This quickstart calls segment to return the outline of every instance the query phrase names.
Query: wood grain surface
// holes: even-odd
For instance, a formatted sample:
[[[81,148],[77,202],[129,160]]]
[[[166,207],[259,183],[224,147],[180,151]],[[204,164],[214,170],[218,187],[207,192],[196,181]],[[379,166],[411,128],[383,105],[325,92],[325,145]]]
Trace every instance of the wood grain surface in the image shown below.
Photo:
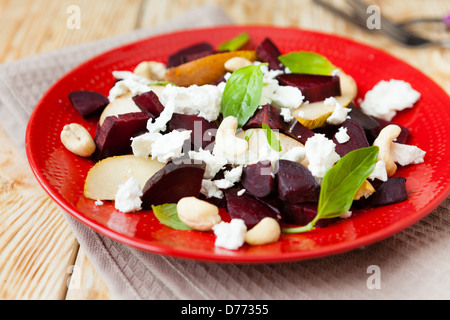
[[[221,5],[226,13],[238,24],[256,24],[297,27],[342,35],[384,50],[404,60],[427,74],[450,93],[450,49],[437,48],[413,49],[403,47],[379,34],[370,34],[347,23],[314,4],[312,0],[85,0],[0,0],[0,62],[7,62],[59,48],[128,32],[138,28],[151,26],[168,20],[196,6],[215,4]],[[0,128],[0,299],[10,300],[29,299],[114,299],[90,264],[58,209],[36,182],[27,163],[10,140],[4,130]],[[420,0],[398,1],[379,0],[373,2],[381,8],[382,13],[398,21],[421,17],[439,17],[450,12],[450,0]],[[80,29],[67,28],[68,8],[72,5],[77,5],[81,11]],[[441,27],[433,25],[427,26],[419,25],[419,31],[426,31],[434,37],[450,37],[450,33]],[[344,7],[345,0],[329,1]]]

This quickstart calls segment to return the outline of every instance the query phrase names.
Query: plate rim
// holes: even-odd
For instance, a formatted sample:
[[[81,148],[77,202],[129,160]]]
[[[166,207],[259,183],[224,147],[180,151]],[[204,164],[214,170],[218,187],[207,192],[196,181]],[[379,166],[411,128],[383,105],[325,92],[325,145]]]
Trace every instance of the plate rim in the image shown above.
[[[413,225],[434,211],[450,194],[450,182],[446,185],[438,195],[428,204],[426,208],[415,214],[402,219],[384,228],[352,240],[337,243],[323,247],[306,250],[290,252],[283,252],[280,257],[255,255],[240,256],[226,255],[226,254],[190,252],[164,245],[156,244],[140,239],[121,234],[101,225],[86,217],[59,195],[44,178],[36,164],[30,147],[31,133],[31,126],[36,115],[39,111],[39,107],[58,85],[63,80],[78,70],[86,67],[99,58],[136,45],[156,39],[186,33],[212,31],[220,29],[230,29],[243,31],[251,29],[264,29],[287,30],[304,32],[319,36],[331,37],[376,51],[407,66],[428,79],[441,90],[446,93],[442,86],[434,81],[422,71],[382,49],[336,34],[293,27],[286,27],[255,25],[222,25],[224,26],[189,29],[169,32],[145,38],[115,47],[93,56],[70,70],[50,86],[35,106],[27,124],[25,143],[27,159],[34,175],[41,186],[46,192],[61,208],[86,226],[111,239],[132,247],[160,255],[199,261],[222,263],[244,263],[248,264],[263,263],[275,263],[307,260],[325,257],[350,251],[385,239]]]

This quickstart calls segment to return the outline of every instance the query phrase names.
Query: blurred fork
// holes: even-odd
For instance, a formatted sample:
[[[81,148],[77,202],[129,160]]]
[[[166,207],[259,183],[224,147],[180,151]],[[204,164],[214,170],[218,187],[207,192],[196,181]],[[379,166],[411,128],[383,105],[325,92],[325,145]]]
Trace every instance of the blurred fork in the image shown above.
[[[392,39],[403,45],[410,47],[422,47],[431,46],[450,47],[450,39],[438,40],[433,40],[424,38],[406,29],[400,24],[396,24],[388,19],[380,13],[380,29],[370,30],[371,31],[379,31],[390,37]],[[346,12],[330,4],[323,0],[314,0],[314,2],[320,5],[328,10],[367,31],[369,30],[367,26],[367,10],[369,5],[359,0],[348,0],[352,10]]]

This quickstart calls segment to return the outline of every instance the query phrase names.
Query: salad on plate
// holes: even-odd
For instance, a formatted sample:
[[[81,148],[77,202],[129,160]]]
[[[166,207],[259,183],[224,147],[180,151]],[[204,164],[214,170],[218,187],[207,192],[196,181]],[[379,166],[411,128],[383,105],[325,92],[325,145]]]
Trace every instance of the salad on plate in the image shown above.
[[[301,51],[282,54],[272,39],[266,38],[254,50],[248,49],[249,35],[243,33],[217,47],[205,42],[183,48],[168,57],[167,62],[143,61],[132,70],[115,70],[112,75],[117,80],[107,96],[91,91],[73,91],[68,95],[73,107],[86,119],[99,119],[94,138],[81,124],[73,123],[65,125],[61,133],[61,141],[67,149],[78,156],[90,158],[95,162],[87,175],[83,195],[101,207],[106,201],[114,203],[115,210],[132,215],[151,210],[161,224],[173,229],[215,233],[215,247],[238,251],[242,246],[258,246],[277,242],[283,234],[303,233],[351,218],[353,210],[394,204],[407,200],[406,178],[396,175],[398,167],[424,163],[426,152],[408,143],[410,131],[393,120],[396,114],[414,106],[421,96],[405,79],[383,79],[357,101],[358,86],[352,77],[325,57],[315,52]]]

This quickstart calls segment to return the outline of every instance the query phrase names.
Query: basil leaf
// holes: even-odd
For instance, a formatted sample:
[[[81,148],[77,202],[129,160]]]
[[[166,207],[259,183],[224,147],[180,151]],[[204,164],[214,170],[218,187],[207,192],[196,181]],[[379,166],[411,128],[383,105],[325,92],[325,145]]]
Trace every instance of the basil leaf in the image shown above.
[[[336,165],[327,172],[322,183],[318,206],[318,215],[308,225],[297,228],[284,228],[283,233],[299,233],[309,231],[313,229],[316,222],[321,219],[327,219],[339,217],[350,209],[353,202],[353,198],[360,187],[367,178],[373,171],[375,167],[379,150],[380,149],[376,146],[366,148],[358,149],[349,153],[339,160]]]
[[[241,33],[241,34],[230,40],[225,42],[218,46],[218,50],[221,51],[235,51],[239,49],[245,45],[249,40],[250,36],[246,33]]]
[[[221,110],[224,118],[229,116],[233,116],[237,118],[239,127],[241,127],[252,117],[259,105],[261,100],[263,85],[263,74],[259,66],[251,65],[237,70],[231,75],[226,84],[222,97],[221,106]]]
[[[280,56],[279,59],[283,64],[285,66],[290,69],[291,72],[296,73],[312,74],[327,75],[331,75],[332,73],[337,67],[335,66],[324,56],[314,52],[302,51],[298,52],[294,52],[284,55]]]
[[[272,149],[276,151],[277,152],[281,152],[282,150],[281,144],[277,137],[271,128],[266,124],[262,124],[262,127],[266,135],[267,140]]]
[[[250,130],[246,133],[245,140],[248,142],[249,141],[254,132],[254,130]]]
[[[152,205],[152,209],[155,216],[161,223],[171,228],[178,230],[193,230],[186,225],[179,219],[177,211],[177,204],[163,204],[165,205],[153,206]]]
[[[148,86],[166,86],[170,84],[170,85],[175,86],[177,85],[174,84],[169,82],[163,81],[155,81],[150,83],[149,82]]]

